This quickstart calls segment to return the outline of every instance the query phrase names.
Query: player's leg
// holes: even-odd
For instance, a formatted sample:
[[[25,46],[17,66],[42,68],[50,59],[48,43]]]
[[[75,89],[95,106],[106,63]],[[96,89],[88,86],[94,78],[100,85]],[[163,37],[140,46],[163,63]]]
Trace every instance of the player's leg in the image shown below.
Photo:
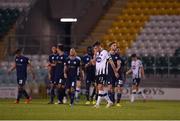
[[[86,101],[87,99],[86,104],[90,104],[90,91],[91,81],[90,80],[86,78]]]
[[[140,83],[141,79],[139,77],[137,80],[136,91],[138,95],[142,96],[144,102],[145,100],[146,102],[146,97],[140,88]]]
[[[22,96],[22,89],[21,85],[18,84],[18,92],[17,97],[15,103],[18,104],[20,100],[20,99]]]
[[[50,100],[48,104],[53,104],[54,103],[55,91],[55,86],[53,81],[51,81],[50,84]]]
[[[105,81],[105,77],[106,76],[102,75],[100,77],[99,75],[98,82],[98,97],[95,107],[99,107],[100,104],[103,98],[104,99],[108,102],[107,108],[108,107],[112,104],[111,100],[110,100],[107,92],[104,87],[105,82],[106,80]]]
[[[79,96],[81,91],[81,81],[79,79],[76,81],[76,85],[75,96],[77,102],[78,102],[80,98]]]
[[[117,84],[117,99],[116,106],[120,107],[122,105],[120,103],[122,95],[123,87],[123,81],[120,79],[118,79]]]
[[[25,104],[26,102],[26,104],[30,102],[30,97],[26,91],[25,88],[26,79],[19,79],[18,82],[19,86],[21,91],[20,91],[22,96],[23,95],[24,95],[26,99]]]
[[[74,103],[75,94],[76,86],[76,80],[72,80],[71,84],[70,93],[70,105],[72,106]]]
[[[93,85],[93,90],[91,96],[91,100],[92,104],[96,104],[96,103],[98,96],[98,91],[96,82],[93,82],[92,87]],[[95,100],[94,98],[95,96]]]
[[[57,92],[58,100],[58,104],[63,104],[63,99],[64,91],[63,93],[64,89],[63,91],[64,87],[64,84],[63,86],[62,82],[60,82],[57,87]]]
[[[136,87],[137,83],[136,80],[137,82],[136,78],[134,79],[133,80],[132,89],[131,96],[131,100],[129,101],[134,102],[136,94]]]

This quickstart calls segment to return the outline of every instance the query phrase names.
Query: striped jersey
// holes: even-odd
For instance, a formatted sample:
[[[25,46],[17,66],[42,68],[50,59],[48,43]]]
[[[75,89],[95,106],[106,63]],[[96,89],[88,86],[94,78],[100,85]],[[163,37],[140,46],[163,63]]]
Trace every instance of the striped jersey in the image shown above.
[[[97,52],[95,56],[96,60],[96,75],[107,75],[108,73],[108,60],[112,58],[111,57],[109,53],[105,50],[100,51],[102,52]]]
[[[141,70],[143,66],[141,60],[137,59],[136,61],[132,61],[131,63],[132,77],[135,78],[141,78]]]

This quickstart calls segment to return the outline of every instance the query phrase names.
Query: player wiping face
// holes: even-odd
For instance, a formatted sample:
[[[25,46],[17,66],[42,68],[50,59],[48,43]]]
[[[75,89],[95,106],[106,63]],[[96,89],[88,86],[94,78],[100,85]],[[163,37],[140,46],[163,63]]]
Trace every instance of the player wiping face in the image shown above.
[[[96,71],[97,81],[96,79],[98,86],[98,97],[97,102],[95,106],[95,107],[99,107],[100,103],[103,98],[108,102],[107,107],[109,107],[113,104],[111,100],[110,101],[108,94],[107,96],[107,92],[104,87],[107,82],[108,68],[108,63],[110,63],[110,65],[111,65],[115,75],[118,79],[119,75],[114,64],[114,62],[113,62],[111,57],[107,51],[103,49],[102,48],[99,42],[96,42],[93,47],[94,47],[95,55],[96,67]]]

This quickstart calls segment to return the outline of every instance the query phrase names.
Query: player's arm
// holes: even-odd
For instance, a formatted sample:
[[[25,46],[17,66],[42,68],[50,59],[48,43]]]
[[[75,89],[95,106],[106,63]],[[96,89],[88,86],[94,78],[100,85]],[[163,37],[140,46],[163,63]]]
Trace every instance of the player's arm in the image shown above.
[[[33,80],[35,80],[35,74],[33,68],[33,67],[30,61],[29,60],[28,65],[29,69],[32,76]]]
[[[142,62],[140,62],[141,72],[142,80],[145,76],[144,68]]]
[[[116,77],[117,77],[118,79],[119,75],[116,69],[114,62],[113,63],[112,59],[109,59],[108,62],[108,64],[109,62],[113,70]]]
[[[68,65],[64,64],[64,78],[67,79],[67,66]]]
[[[132,71],[130,68],[126,73],[126,75],[128,75],[133,72]]]
[[[15,62],[9,70],[8,69],[8,74],[9,74],[13,71],[14,71],[16,67],[16,63]]]
[[[117,66],[116,70],[118,73],[118,71],[121,67],[121,61],[119,60],[117,60]]]

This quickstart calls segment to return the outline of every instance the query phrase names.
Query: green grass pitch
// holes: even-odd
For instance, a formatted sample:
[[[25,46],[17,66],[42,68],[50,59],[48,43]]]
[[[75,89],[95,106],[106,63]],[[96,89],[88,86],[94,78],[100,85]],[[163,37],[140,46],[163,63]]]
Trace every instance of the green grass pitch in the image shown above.
[[[170,119],[168,120],[176,119],[180,119],[180,102],[178,101],[148,101],[144,103],[142,101],[138,101],[134,103],[130,103],[129,101],[122,101],[122,106],[121,108],[114,106],[110,108],[105,108],[105,105],[101,105],[101,107],[97,109],[92,107],[94,106],[92,105],[85,105],[83,101],[71,107],[67,104],[61,105],[49,105],[47,104],[48,100],[42,99],[35,99],[29,104],[24,104],[23,100],[18,104],[13,104],[13,100],[1,99],[0,102],[0,119],[8,119],[10,120],[15,119],[19,120],[21,119],[38,120],[42,119],[45,120],[54,119],[61,120],[65,119],[69,120],[71,119],[78,120],[82,119],[86,120],[93,119],[102,119],[100,120],[106,119],[113,120],[118,119],[116,120],[123,119],[137,119],[135,120],[142,119]]]

